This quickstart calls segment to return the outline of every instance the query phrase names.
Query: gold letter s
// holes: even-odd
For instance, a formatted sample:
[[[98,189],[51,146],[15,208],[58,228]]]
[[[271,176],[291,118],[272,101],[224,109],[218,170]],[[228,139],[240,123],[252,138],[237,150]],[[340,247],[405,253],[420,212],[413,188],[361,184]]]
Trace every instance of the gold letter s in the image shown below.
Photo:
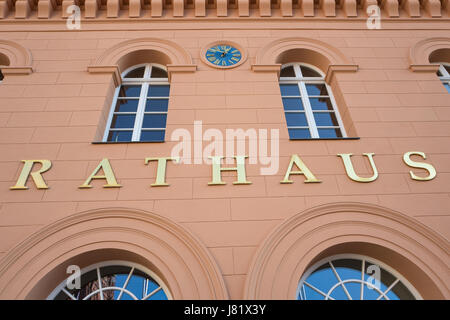
[[[421,168],[426,170],[430,173],[427,177],[423,177],[423,178],[416,175],[411,171],[409,171],[410,175],[413,180],[423,181],[427,181],[431,180],[435,178],[437,174],[435,168],[430,164],[418,162],[416,162],[410,159],[411,154],[412,155],[418,155],[422,157],[424,159],[426,159],[426,155],[422,152],[418,152],[412,151],[410,152],[406,152],[403,157],[403,161],[409,166],[415,168]]]

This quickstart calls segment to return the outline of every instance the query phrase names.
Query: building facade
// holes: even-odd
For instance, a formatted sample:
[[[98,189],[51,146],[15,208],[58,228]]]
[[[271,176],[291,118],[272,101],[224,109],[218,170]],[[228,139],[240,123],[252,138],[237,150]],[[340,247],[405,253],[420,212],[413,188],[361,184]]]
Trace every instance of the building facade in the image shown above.
[[[0,0],[0,154],[0,299],[449,299],[450,173],[450,2],[445,0],[322,0],[214,0],[55,0]]]

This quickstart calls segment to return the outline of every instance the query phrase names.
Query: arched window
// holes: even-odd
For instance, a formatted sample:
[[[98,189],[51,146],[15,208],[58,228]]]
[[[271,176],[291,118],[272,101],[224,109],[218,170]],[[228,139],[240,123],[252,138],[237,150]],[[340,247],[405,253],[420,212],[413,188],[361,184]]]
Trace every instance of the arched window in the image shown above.
[[[324,76],[320,70],[310,65],[295,63],[282,65],[280,76],[280,87],[287,125],[290,139],[332,138],[336,138],[347,137],[333,97],[330,87],[325,83]]]
[[[396,271],[376,260],[368,257],[352,254],[342,254],[326,258],[316,263],[306,271],[299,283],[297,294],[298,300],[411,300],[422,299],[416,289]]]
[[[154,273],[142,266],[132,263],[121,261],[107,261],[87,267],[81,271],[80,286],[76,289],[76,281],[71,278],[62,282],[47,298],[47,300],[167,300],[172,298],[166,286]]]
[[[144,141],[151,142],[164,142],[170,89],[167,71],[164,66],[155,64],[143,64],[129,68],[122,73],[122,85],[116,89],[103,141],[116,142]]]
[[[446,63],[440,63],[440,67],[437,73],[437,74],[448,92],[450,92],[450,64]]]

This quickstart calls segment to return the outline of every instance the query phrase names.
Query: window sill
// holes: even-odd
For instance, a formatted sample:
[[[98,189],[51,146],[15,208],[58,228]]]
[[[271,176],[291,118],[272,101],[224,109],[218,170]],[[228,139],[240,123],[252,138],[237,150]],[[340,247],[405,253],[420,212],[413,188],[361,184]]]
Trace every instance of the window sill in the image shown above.
[[[93,141],[92,144],[133,144],[152,143],[150,144],[159,143],[163,143],[166,141],[127,141],[121,142],[101,141]],[[360,137],[347,137],[343,138],[308,138],[288,139],[291,141],[307,141],[328,140],[360,140]]]
[[[166,141],[125,141],[121,142],[103,141],[94,141],[90,143],[93,144],[134,144],[151,143],[151,144],[158,143],[163,143]]]
[[[344,137],[340,138],[301,138],[293,139],[291,138],[288,140],[293,141],[308,141],[325,140],[360,140],[360,137]]]

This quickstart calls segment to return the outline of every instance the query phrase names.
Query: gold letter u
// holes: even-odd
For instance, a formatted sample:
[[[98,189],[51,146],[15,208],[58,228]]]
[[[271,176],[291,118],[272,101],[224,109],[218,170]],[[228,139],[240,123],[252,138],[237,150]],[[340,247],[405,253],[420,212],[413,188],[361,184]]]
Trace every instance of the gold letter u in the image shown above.
[[[344,165],[346,170],[347,176],[351,179],[357,182],[361,182],[365,183],[375,181],[378,177],[378,173],[377,169],[373,160],[373,157],[374,153],[364,153],[362,154],[368,157],[368,158],[373,171],[373,173],[372,177],[365,178],[363,177],[358,176],[355,172],[352,162],[350,158],[353,154],[337,154],[337,156],[340,156],[343,160]]]

